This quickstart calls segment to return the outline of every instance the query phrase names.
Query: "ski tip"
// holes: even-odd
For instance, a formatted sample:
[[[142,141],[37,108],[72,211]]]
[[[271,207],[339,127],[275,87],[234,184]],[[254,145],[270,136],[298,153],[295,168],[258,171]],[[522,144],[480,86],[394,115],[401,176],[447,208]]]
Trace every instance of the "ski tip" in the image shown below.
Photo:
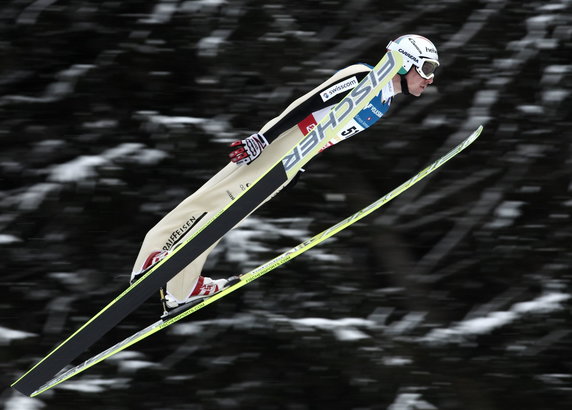
[[[476,140],[480,135],[484,128],[483,125],[480,125],[470,136],[466,141],[467,141],[467,145],[464,146],[466,146],[470,144]]]

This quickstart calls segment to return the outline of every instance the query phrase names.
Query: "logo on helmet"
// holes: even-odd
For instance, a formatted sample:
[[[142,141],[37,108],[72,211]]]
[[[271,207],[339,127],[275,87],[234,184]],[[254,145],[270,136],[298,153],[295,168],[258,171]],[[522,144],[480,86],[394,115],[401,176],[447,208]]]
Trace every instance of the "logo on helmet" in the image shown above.
[[[428,52],[437,54],[437,50],[434,48],[426,47],[426,51]]]
[[[419,63],[419,62],[418,58],[417,58],[406,51],[400,48],[398,51],[411,59],[417,63]]]
[[[409,40],[412,44],[417,50],[420,54],[422,53],[421,49],[418,47],[414,39],[413,38],[409,38]]]

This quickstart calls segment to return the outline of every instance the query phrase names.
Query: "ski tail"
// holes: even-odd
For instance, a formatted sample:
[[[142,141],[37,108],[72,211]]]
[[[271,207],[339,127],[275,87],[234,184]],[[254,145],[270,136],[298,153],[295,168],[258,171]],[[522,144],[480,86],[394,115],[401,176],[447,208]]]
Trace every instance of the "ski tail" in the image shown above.
[[[470,136],[446,154],[381,198],[347,218],[262,265],[240,276],[240,280],[224,289],[220,292],[210,297],[185,308],[175,311],[153,324],[89,359],[83,363],[60,374],[50,380],[31,394],[33,396],[40,394],[75,376],[102,361],[169,326],[249,283],[309,250],[378,209],[432,173],[465,149],[477,139],[484,128],[480,125]]]

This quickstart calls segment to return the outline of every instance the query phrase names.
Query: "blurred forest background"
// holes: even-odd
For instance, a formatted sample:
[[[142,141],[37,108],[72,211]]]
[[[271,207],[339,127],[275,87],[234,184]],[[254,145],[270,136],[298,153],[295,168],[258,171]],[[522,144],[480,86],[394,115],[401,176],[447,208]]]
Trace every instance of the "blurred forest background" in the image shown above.
[[[571,248],[572,9],[570,1],[462,0],[411,1],[347,0],[124,0],[8,0],[0,5],[0,267],[3,293],[0,302],[0,405],[7,409],[216,409],[568,409],[572,407]],[[7,386],[126,287],[132,263],[145,232],[165,214],[227,163],[228,143],[255,131],[297,97],[345,66],[357,62],[378,63],[388,41],[406,32],[428,36],[437,45],[442,63],[433,86],[420,98],[397,96],[388,115],[373,128],[313,159],[296,188],[277,197],[223,241],[207,265],[210,276],[221,277],[249,270],[364,207],[397,186],[483,124],[486,130],[474,145],[439,171],[377,212],[326,243],[163,332],[34,400],[23,396]],[[158,297],[145,305],[94,348],[93,353],[159,318]]]

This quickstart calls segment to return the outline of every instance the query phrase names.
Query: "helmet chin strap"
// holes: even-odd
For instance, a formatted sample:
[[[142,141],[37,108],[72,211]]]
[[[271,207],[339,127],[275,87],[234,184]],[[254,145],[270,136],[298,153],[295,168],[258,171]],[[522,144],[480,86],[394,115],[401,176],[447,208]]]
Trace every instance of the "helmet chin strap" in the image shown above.
[[[405,75],[401,74],[400,75],[401,90],[404,95],[410,95],[410,93],[408,87],[407,81],[405,77]]]

